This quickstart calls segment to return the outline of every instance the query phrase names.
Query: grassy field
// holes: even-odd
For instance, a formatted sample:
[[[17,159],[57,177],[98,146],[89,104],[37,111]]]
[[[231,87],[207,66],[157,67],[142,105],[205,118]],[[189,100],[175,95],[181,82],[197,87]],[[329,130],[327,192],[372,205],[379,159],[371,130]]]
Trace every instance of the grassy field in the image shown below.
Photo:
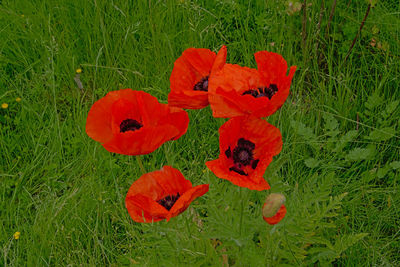
[[[208,1],[136,1],[62,0],[12,1],[2,0],[0,4],[0,104],[0,173],[0,266],[291,266],[295,265],[400,266],[400,130],[400,5],[396,0],[380,1],[370,11],[360,34],[359,29],[368,8],[368,1],[338,1],[332,13],[333,0],[309,0],[305,10],[298,1],[244,1],[230,0]],[[202,110],[189,110],[190,123],[187,134],[175,142],[166,143],[153,153],[142,157],[147,172],[169,165],[176,167],[195,185],[209,183],[210,191],[193,203],[184,213],[168,222],[140,224],[131,221],[123,200],[129,187],[141,174],[136,158],[109,153],[85,134],[86,118],[91,105],[109,91],[125,88],[144,90],[166,104],[169,91],[169,77],[175,61],[187,47],[202,47],[217,51],[224,43],[228,48],[228,62],[256,68],[253,53],[265,50],[281,53],[289,64],[298,66],[288,100],[268,121],[281,129],[284,148],[268,168],[265,177],[271,186],[271,191],[286,194],[288,214],[278,225],[271,226],[262,221],[261,206],[268,192],[251,191],[215,177],[205,166],[205,162],[218,157],[218,128],[226,120],[213,118],[209,107]],[[79,87],[74,79],[78,68],[83,70],[79,77],[83,86]],[[14,232],[21,232],[17,240]]]

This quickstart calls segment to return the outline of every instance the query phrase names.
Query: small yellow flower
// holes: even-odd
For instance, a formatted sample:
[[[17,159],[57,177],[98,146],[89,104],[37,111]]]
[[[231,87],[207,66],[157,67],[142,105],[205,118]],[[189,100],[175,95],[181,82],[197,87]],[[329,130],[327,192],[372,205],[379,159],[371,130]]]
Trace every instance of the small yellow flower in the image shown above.
[[[17,102],[21,102],[22,99],[19,97],[18,97],[14,100]]]
[[[7,109],[9,105],[6,103],[2,103],[1,106],[3,109]]]
[[[13,236],[14,238],[14,239],[18,240],[20,237],[20,232],[16,231],[18,232],[15,232]]]
[[[21,14],[21,17],[24,18],[26,16],[23,14]]]
[[[82,70],[83,69],[80,68],[76,69],[76,73],[78,73],[78,74],[82,72]]]

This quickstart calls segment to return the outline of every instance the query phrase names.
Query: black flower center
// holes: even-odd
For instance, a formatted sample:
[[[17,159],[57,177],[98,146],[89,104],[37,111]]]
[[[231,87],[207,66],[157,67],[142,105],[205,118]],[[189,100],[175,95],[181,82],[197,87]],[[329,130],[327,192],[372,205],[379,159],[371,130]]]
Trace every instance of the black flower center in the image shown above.
[[[256,89],[251,89],[246,91],[241,95],[248,95],[248,94],[256,98],[265,97],[266,97],[269,99],[271,99],[274,94],[278,91],[278,88],[276,84],[270,84],[270,86],[268,87],[260,87]]]
[[[253,152],[255,148],[255,144],[252,142],[243,138],[240,138],[237,143],[237,145],[232,152],[230,146],[225,152],[225,156],[226,154],[227,158],[231,158],[232,157],[234,164],[233,166],[228,169],[230,170],[245,176],[249,175],[242,169],[246,166],[251,165],[252,169],[254,169],[257,167],[259,160],[253,158]]]
[[[125,119],[125,120],[121,122],[120,127],[120,132],[125,133],[123,132],[130,131],[134,131],[139,129],[144,126],[143,125],[137,121],[133,119]]]
[[[179,192],[175,195],[169,195],[165,197],[164,198],[157,201],[157,203],[158,203],[164,207],[169,211],[175,203],[179,198],[180,196]]]
[[[208,80],[209,76],[205,76],[207,77],[203,77],[198,83],[196,83],[193,89],[195,91],[203,91],[207,92],[208,90]]]
[[[238,146],[234,148],[233,153],[233,159],[235,163],[240,163],[246,166],[250,164],[250,163],[253,158],[253,154],[251,149],[249,149],[246,147],[244,147]]]

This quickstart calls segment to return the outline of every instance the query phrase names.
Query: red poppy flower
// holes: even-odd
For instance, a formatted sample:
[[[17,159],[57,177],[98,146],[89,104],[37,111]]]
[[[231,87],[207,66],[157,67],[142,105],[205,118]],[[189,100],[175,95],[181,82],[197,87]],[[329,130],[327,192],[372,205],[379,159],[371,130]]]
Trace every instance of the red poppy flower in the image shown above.
[[[263,175],[273,156],[278,154],[281,150],[282,144],[282,138],[279,129],[273,126],[264,120],[258,118],[245,116],[231,119],[222,125],[219,130],[220,152],[219,159],[206,162],[207,167],[219,178],[226,179],[230,181],[234,184],[242,187],[246,187],[252,190],[266,190],[270,188],[269,184],[263,179]]]
[[[286,212],[286,208],[284,204],[286,199],[284,195],[275,193],[272,193],[267,197],[262,209],[263,219],[268,223],[272,225],[276,224],[282,220],[285,216]]]
[[[287,64],[281,55],[271,52],[261,51],[254,54],[258,66],[258,70],[245,67],[241,67],[238,65],[226,64],[213,74],[209,82],[209,100],[213,113],[213,117],[233,117],[251,114],[257,117],[265,117],[271,115],[282,106],[288,96],[292,78],[296,69],[296,65],[291,67],[288,75],[286,75],[287,71]]]
[[[101,143],[105,149],[111,152],[128,155],[138,155],[151,153],[165,142],[171,140],[176,140],[186,132],[189,121],[188,114],[180,108],[170,107],[166,104],[160,104],[156,98],[145,92],[127,89],[109,92],[106,96],[94,103],[89,112],[86,125],[86,133],[95,140]]]
[[[169,221],[171,217],[174,217],[185,211],[192,201],[208,192],[209,188],[208,184],[200,185],[193,187],[190,181],[185,179],[180,171],[169,166],[165,166],[160,170],[144,174],[136,181],[132,184],[127,194],[125,201],[126,207],[132,219],[137,222],[146,222],[146,223],[159,221],[165,219]]]
[[[205,107],[209,104],[208,99],[208,82],[213,68],[220,68],[225,63],[226,57],[226,47],[223,45],[217,57],[215,53],[208,49],[200,48],[190,48],[185,50],[179,58],[175,61],[170,80],[171,91],[168,96],[168,101],[170,105],[189,109],[200,109]]]

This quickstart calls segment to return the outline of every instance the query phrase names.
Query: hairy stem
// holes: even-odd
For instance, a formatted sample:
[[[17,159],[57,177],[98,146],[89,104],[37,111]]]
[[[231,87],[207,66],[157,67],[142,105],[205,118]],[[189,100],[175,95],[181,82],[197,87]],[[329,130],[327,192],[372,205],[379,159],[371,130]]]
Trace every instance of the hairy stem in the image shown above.
[[[333,4],[332,5],[329,18],[325,34],[325,39],[327,39],[331,23],[333,19],[333,16],[335,11],[337,0],[334,0]]]
[[[302,39],[303,53],[305,52],[306,48],[306,44],[307,34],[306,30],[307,22],[307,10],[306,12],[307,6],[307,0],[304,0],[302,7],[303,11],[302,28]]]
[[[362,29],[369,14],[371,8],[371,4],[369,4],[366,11],[365,15],[362,21],[359,29],[346,55],[344,61],[345,63],[348,58],[358,38],[361,33]]]
[[[317,38],[315,46],[315,51],[316,55],[318,53],[318,49],[320,41],[319,35],[320,33],[322,20],[323,18],[325,6],[324,5],[325,0],[322,0],[319,14],[319,20],[317,26],[316,36]]]

